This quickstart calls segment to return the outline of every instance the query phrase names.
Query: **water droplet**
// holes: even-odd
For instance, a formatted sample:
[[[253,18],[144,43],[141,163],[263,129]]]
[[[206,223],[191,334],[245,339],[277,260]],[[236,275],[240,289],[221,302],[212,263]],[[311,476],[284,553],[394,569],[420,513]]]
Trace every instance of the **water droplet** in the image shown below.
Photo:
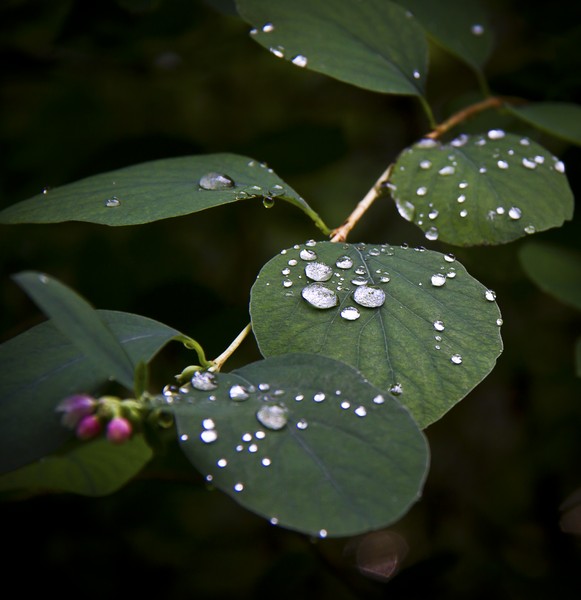
[[[239,482],[234,485],[234,491],[239,492],[243,491],[244,489],[244,484],[241,482]]]
[[[497,166],[501,169],[508,169],[509,166],[507,162],[503,160],[498,160],[497,162]]]
[[[304,399],[304,395],[302,394],[298,394],[300,395],[295,396],[295,401],[299,402],[303,400]]]
[[[431,276],[431,282],[432,286],[436,287],[440,287],[444,285],[446,282],[446,277],[443,273],[438,273]]]
[[[456,272],[453,270],[451,270],[446,273],[447,278],[455,278],[456,276]]]
[[[467,209],[462,209],[459,214],[460,217],[465,218],[468,214],[468,213]]]
[[[428,240],[433,241],[437,240],[439,236],[439,232],[437,228],[433,226],[432,227],[431,227],[425,232],[425,236]]]
[[[346,410],[351,407],[350,402],[346,401],[342,401],[344,402],[341,402],[340,407],[344,410]]]
[[[465,145],[469,139],[469,136],[465,134],[460,134],[460,135],[451,141],[450,144],[455,147],[461,147]]]
[[[468,182],[464,181],[463,181],[459,183],[458,186],[461,189],[466,189],[468,186],[469,185]]]
[[[314,283],[306,286],[301,293],[302,297],[312,306],[319,309],[328,309],[337,305],[338,301],[336,293],[319,283]]]
[[[305,273],[309,279],[319,282],[326,281],[332,278],[333,272],[332,268],[324,263],[320,262],[311,262],[305,266]]]
[[[412,222],[414,217],[415,211],[415,207],[413,203],[399,199],[396,199],[396,206],[400,216],[408,221]]]
[[[524,232],[528,234],[533,234],[537,231],[536,230],[535,226],[531,224],[525,227],[524,228]]]
[[[273,24],[271,23],[266,23],[262,28],[262,32],[267,33],[273,32],[275,28]]]
[[[421,76],[419,71],[418,70],[414,70],[413,72],[413,76],[415,79],[419,79]]]
[[[247,432],[243,434],[241,438],[243,442],[250,442],[252,439],[252,434],[248,432]]]
[[[480,24],[475,24],[471,26],[471,33],[474,35],[479,36],[483,34],[484,32],[484,27]]]
[[[431,220],[433,220],[437,218],[439,214],[439,211],[436,209],[432,209],[428,214],[428,218]]]
[[[561,161],[556,161],[554,165],[554,169],[560,173],[565,173],[565,166],[563,162]]]
[[[380,395],[376,395],[372,400],[373,403],[379,405],[383,404],[385,401],[385,399],[383,395],[379,394]]]
[[[503,130],[499,129],[490,129],[492,130],[488,131],[488,135],[489,139],[494,140],[501,139],[505,137],[505,133]]]
[[[433,324],[434,329],[438,331],[444,331],[445,327],[444,323],[440,320],[436,320]]]
[[[215,389],[219,386],[217,384],[215,381],[215,376],[213,373],[206,371],[196,371],[191,379],[191,383],[194,388],[201,391],[207,391]]]
[[[231,387],[229,391],[229,396],[232,400],[237,401],[243,401],[248,399],[249,395],[247,389],[241,385],[237,384]]]
[[[460,194],[457,199],[457,202],[460,203],[464,203],[466,199],[466,196],[464,194]]]
[[[522,210],[517,207],[511,207],[508,212],[508,214],[509,218],[513,220],[517,220],[521,218],[522,214]]]
[[[417,188],[416,193],[419,196],[425,196],[427,193],[427,187],[423,186]]]
[[[180,441],[182,441],[184,442],[189,440],[189,436],[186,434],[182,434],[180,437]]]
[[[369,280],[368,279],[367,277],[362,276],[358,276],[351,280],[351,283],[357,286],[361,286],[367,284]]]
[[[306,56],[302,55],[299,54],[292,58],[291,62],[295,65],[302,68],[307,66],[308,60]]]
[[[232,188],[235,186],[233,179],[224,174],[216,172],[208,172],[200,178],[199,183],[200,188],[207,190],[222,190]]]
[[[218,438],[218,435],[215,429],[207,429],[201,432],[200,436],[201,440],[205,443],[211,443],[215,442]]]
[[[223,458],[222,458],[217,461],[217,466],[220,468],[224,468],[226,467],[228,463],[227,459]]]
[[[360,417],[364,417],[367,415],[367,411],[365,407],[360,405],[354,411],[356,415]]]
[[[357,320],[361,316],[359,311],[356,307],[350,306],[346,306],[348,307],[343,308],[340,314],[342,318],[346,320],[351,321]]]
[[[420,168],[426,170],[430,168],[432,166],[432,162],[430,160],[424,159],[426,160],[422,160],[419,164]]]
[[[113,207],[117,207],[120,206],[120,201],[116,196],[112,196],[114,197],[108,198],[105,202],[105,206],[109,208]]]
[[[456,258],[455,257],[452,253],[449,253],[443,256],[445,261],[450,263],[455,262]]]
[[[448,165],[448,166],[443,167],[437,172],[441,175],[451,175],[455,173],[455,168],[452,166]]]
[[[489,289],[485,291],[484,295],[486,300],[492,302],[496,300],[496,293],[492,290]]]
[[[318,403],[324,401],[325,399],[325,394],[321,392],[320,393],[316,393],[313,397],[313,400]]]
[[[327,530],[323,529],[322,528],[319,532],[319,537],[322,538],[326,538],[328,534]]]
[[[345,255],[338,258],[335,264],[339,268],[344,269],[348,269],[352,267],[353,266],[353,262],[351,258],[350,257]]]
[[[296,423],[296,427],[301,430],[303,430],[307,429],[308,425],[308,423],[305,419],[301,419]]]
[[[438,146],[438,142],[435,140],[431,138],[424,138],[415,144],[415,147],[424,149],[427,148],[433,148],[437,146]]]
[[[215,429],[215,423],[212,418],[207,418],[202,421],[202,426],[203,428],[208,430]]]
[[[496,213],[500,215],[504,214],[505,212],[505,208],[500,206],[496,208]]]
[[[284,47],[280,46],[275,46],[277,47],[270,47],[269,50],[272,54],[279,58],[284,58]]]
[[[479,169],[479,173],[482,174],[486,173],[487,171],[486,167],[480,167]]]
[[[287,278],[288,279],[284,279],[282,283],[283,287],[287,288],[292,287],[293,283],[293,281]]]
[[[266,467],[270,466],[272,463],[271,459],[267,457],[263,457],[261,461],[261,464]],[[278,522],[278,520],[276,519],[272,519],[271,522],[275,522],[274,521]]]
[[[534,157],[535,162],[539,164],[543,164],[545,159],[545,157],[541,155],[538,155]]]
[[[256,453],[258,450],[258,445],[256,444],[252,444],[248,447],[248,451],[251,453]]]
[[[275,199],[273,197],[269,196],[264,196],[262,202],[263,206],[268,209],[273,207],[275,203]]]
[[[290,259],[287,264],[290,266],[296,266],[298,263],[299,262],[295,259]]]
[[[455,354],[451,356],[450,361],[454,364],[461,364],[463,361],[462,356],[459,354]]]
[[[372,286],[362,285],[357,288],[354,293],[353,296],[354,301],[360,305],[365,307],[374,308],[382,306],[385,302],[386,296],[384,291],[380,288]]]
[[[523,158],[522,161],[523,166],[529,169],[534,169],[537,167],[537,163],[533,160],[531,160],[527,158]]]
[[[499,327],[503,325],[503,320],[502,318],[498,318],[496,321],[497,326],[499,326]]]
[[[299,256],[302,260],[308,261],[312,261],[317,259],[317,255],[316,255],[315,251],[308,249],[305,248],[300,251]]]

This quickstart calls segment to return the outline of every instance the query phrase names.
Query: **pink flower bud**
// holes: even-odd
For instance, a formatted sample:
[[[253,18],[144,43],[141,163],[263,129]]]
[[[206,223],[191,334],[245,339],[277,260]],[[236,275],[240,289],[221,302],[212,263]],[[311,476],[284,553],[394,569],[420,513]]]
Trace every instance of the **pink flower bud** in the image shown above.
[[[82,418],[93,413],[95,409],[96,403],[94,398],[85,394],[75,394],[62,400],[56,408],[56,410],[64,413],[61,421],[64,426],[74,429]]]
[[[125,443],[132,435],[132,425],[128,420],[122,417],[115,417],[107,424],[107,439],[111,442],[117,444]]]
[[[101,423],[99,419],[96,415],[92,414],[84,417],[80,420],[77,426],[76,430],[76,434],[79,439],[87,440],[96,437],[101,431],[102,427]]]

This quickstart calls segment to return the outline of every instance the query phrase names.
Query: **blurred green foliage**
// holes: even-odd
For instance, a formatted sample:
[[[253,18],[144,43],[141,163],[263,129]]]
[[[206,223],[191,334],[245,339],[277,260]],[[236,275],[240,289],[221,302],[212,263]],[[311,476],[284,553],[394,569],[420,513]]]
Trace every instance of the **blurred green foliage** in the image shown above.
[[[545,294],[529,280],[518,263],[518,242],[506,246],[460,250],[438,243],[429,247],[454,253],[474,276],[496,291],[504,320],[505,351],[492,375],[445,418],[427,430],[434,458],[424,497],[394,529],[406,540],[409,550],[398,575],[387,584],[359,573],[351,540],[314,541],[269,525],[218,492],[211,493],[173,446],[139,480],[114,496],[92,500],[63,495],[3,502],[7,576],[19,580],[23,593],[57,593],[60,597],[115,598],[140,593],[173,598],[467,598],[577,598],[581,538],[561,530],[559,505],[580,486],[581,422],[580,379],[575,376],[574,344],[581,328],[581,314]],[[413,99],[372,94],[276,60],[247,37],[247,26],[233,16],[212,9],[208,3],[185,0],[106,0],[90,3],[73,0],[9,0],[0,6],[0,206],[33,196],[44,187],[147,160],[195,153],[236,152],[265,160],[333,226],[339,225],[396,154],[428,130],[425,118]],[[282,248],[319,235],[308,219],[291,207],[244,203],[134,228],[108,228],[85,224],[3,227],[0,237],[0,334],[5,340],[40,320],[39,312],[9,278],[25,269],[43,270],[68,284],[99,308],[133,312],[157,319],[201,341],[210,357],[217,356],[248,321],[248,293],[261,266]],[[541,3],[489,1],[498,46],[485,70],[494,93],[581,103],[580,6],[571,2],[555,10]],[[427,92],[439,120],[446,117],[475,91],[476,83],[467,67],[440,51],[435,52]],[[351,235],[351,241],[426,244],[421,232],[401,218],[388,200],[378,202]],[[532,136],[564,160],[575,196],[581,196],[581,150],[535,132]],[[159,388],[191,360],[176,344],[164,350],[154,369],[153,385]],[[537,239],[579,250],[581,225],[578,215],[563,228],[540,234]],[[253,341],[247,341],[227,365],[231,369],[259,357]],[[486,113],[466,128],[513,125],[510,117]]]

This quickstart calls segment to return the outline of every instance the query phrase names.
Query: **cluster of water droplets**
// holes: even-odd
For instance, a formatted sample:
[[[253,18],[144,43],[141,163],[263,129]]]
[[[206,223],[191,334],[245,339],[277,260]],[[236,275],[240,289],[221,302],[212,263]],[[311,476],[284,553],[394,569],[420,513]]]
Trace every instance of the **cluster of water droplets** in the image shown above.
[[[259,28],[257,27],[250,29],[250,36],[257,36],[261,34],[270,34],[276,31],[275,25],[271,22],[267,22]],[[306,56],[302,54],[292,54],[290,60],[295,65],[302,68],[306,67],[308,63],[308,60]],[[278,58],[284,58],[288,55],[286,49],[281,45],[269,45],[269,51]]]

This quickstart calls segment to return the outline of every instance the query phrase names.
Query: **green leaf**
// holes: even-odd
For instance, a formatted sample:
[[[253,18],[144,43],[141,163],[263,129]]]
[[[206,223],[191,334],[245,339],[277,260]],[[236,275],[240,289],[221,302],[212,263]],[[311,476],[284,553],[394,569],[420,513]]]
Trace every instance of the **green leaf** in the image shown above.
[[[568,249],[562,248],[545,243],[530,242],[519,248],[519,256],[521,264],[529,277],[540,289],[564,303],[581,310],[581,253]]]
[[[455,245],[502,244],[532,233],[560,226],[573,215],[573,195],[564,172],[564,164],[539,145],[527,138],[506,134],[501,130],[490,130],[487,134],[470,136],[463,134],[446,144],[426,138],[402,152],[395,163],[390,182],[391,192],[401,215],[421,228],[429,240],[439,239]]]
[[[152,457],[152,451],[139,434],[121,445],[115,445],[103,439],[81,444],[71,451],[63,455],[48,456],[39,461],[7,474],[0,476],[0,491],[21,490],[40,492],[70,492],[87,496],[101,496],[113,493],[124,485],[138,473]]]
[[[427,71],[427,44],[422,28],[399,6],[384,0],[367,0],[363,2],[348,0],[328,0],[324,2],[313,2],[309,0],[236,0],[240,14],[254,28],[251,32],[252,38],[279,57],[283,57],[300,67],[305,67],[353,85],[378,92],[419,96],[423,94]]]
[[[312,352],[341,360],[357,368],[377,387],[401,394],[399,399],[407,406],[418,423],[424,427],[437,420],[472,389],[491,371],[502,348],[499,326],[500,314],[492,293],[467,273],[464,267],[451,256],[427,250],[375,245],[311,242],[284,251],[264,265],[252,289],[250,306],[253,329],[262,355],[269,356],[293,352]],[[325,300],[331,308],[316,308],[311,302],[324,306]],[[362,304],[380,304],[371,308]]]
[[[184,396],[173,398],[168,408],[175,413],[181,447],[188,458],[206,478],[245,507],[284,527],[319,536],[348,536],[385,526],[401,517],[419,497],[428,469],[428,447],[425,439],[408,412],[391,396],[382,394],[351,367],[329,358],[306,354],[289,354],[256,362],[228,374],[217,374],[214,379],[215,389],[203,391],[194,388]]]
[[[3,429],[0,438],[0,472],[14,470],[53,452],[71,438],[71,432],[60,424],[60,415],[55,412],[55,408],[62,399],[74,393],[96,393],[109,379],[94,368],[92,364],[67,337],[58,330],[52,321],[46,321],[0,345],[0,419]],[[133,365],[150,361],[161,348],[181,333],[171,328],[148,318],[127,313],[98,310],[98,314],[128,354]]]
[[[117,381],[129,389],[133,389],[134,377],[134,367],[123,347],[90,304],[69,288],[56,280],[38,272],[25,272],[14,276],[15,281],[19,284],[52,321],[62,334],[66,336],[88,359],[101,375]]]
[[[527,104],[522,106],[506,105],[505,108],[516,117],[537,128],[552,135],[577,145],[581,145],[581,106],[576,104],[563,102],[540,102]]]
[[[488,21],[488,15],[481,3],[475,0],[468,2],[464,0],[440,0],[436,3],[432,0],[394,0],[399,4],[410,11],[436,43],[477,70],[485,63],[491,52],[494,40]]]
[[[142,224],[168,218],[186,215],[236,201],[251,198],[273,197],[290,202],[316,220],[316,215],[302,198],[264,164],[247,157],[229,154],[209,154],[152,161],[97,175],[40,194],[30,199],[11,206],[0,212],[0,223],[12,224],[21,223],[53,223],[67,221],[82,221],[113,226]],[[202,185],[207,187],[216,185],[218,189],[204,189]],[[227,179],[217,178],[211,174],[222,175]]]

